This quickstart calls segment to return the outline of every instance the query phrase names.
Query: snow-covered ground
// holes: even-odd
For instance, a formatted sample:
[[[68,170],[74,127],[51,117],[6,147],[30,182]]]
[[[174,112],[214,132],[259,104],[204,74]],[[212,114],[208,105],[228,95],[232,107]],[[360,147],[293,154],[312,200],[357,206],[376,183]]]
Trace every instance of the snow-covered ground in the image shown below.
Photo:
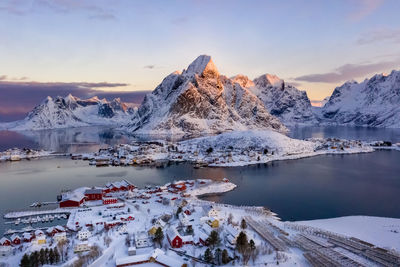
[[[400,219],[368,216],[347,216],[338,218],[304,221],[300,221],[296,223],[319,228],[329,231],[357,238],[374,244],[384,248],[393,249],[400,251]]]

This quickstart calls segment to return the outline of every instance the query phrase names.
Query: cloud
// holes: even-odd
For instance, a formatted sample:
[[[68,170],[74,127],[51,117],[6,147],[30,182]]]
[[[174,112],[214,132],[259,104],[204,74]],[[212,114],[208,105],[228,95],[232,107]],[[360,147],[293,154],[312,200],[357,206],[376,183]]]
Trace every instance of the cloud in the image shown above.
[[[400,29],[391,29],[386,28],[382,29],[376,29],[365,33],[361,35],[357,41],[357,44],[363,45],[372,43],[379,42],[387,41],[395,43],[400,43]]]
[[[82,98],[89,98],[96,95],[100,98],[112,99],[120,97],[123,102],[131,103],[136,106],[140,104],[144,97],[150,91],[121,91],[120,87],[127,86],[125,83],[105,83],[107,82],[93,83],[78,82],[72,83],[50,83],[32,82],[0,81],[0,119],[4,121],[10,121],[24,118],[28,112],[32,110],[34,106],[38,105],[46,96],[50,96],[54,97],[59,96],[65,96],[70,93],[75,96]],[[110,89],[107,91],[97,90],[95,89]]]
[[[353,4],[354,3],[356,7],[354,11],[353,12],[349,14],[349,19],[356,22],[359,21],[368,16],[381,6],[384,2],[384,0],[353,0]]]
[[[0,11],[15,15],[25,15],[36,12],[37,10],[41,10],[45,9],[50,10],[57,13],[63,14],[67,14],[77,12],[81,12],[86,15],[89,19],[108,20],[116,20],[116,17],[109,4],[101,3],[104,1],[85,0],[76,1],[64,0],[37,0],[33,1],[19,0],[3,0],[4,1],[0,6]]]
[[[0,81],[7,80],[7,75],[0,75]]]
[[[144,67],[144,68],[149,69],[153,69],[157,66],[153,65],[147,65],[145,66]]]
[[[375,63],[365,64],[348,64],[341,66],[332,72],[315,74],[310,74],[298,77],[297,76],[294,80],[298,81],[313,82],[332,83],[336,83],[349,80],[367,75],[371,73],[381,72],[381,71],[393,68],[398,67],[400,63],[400,59],[393,61],[387,61]]]

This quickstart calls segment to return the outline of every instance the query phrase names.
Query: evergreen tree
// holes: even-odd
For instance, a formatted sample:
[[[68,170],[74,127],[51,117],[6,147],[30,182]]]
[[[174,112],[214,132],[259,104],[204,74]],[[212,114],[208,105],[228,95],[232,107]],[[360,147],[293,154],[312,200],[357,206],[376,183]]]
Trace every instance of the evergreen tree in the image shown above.
[[[207,250],[206,250],[204,255],[204,259],[206,262],[211,263],[213,260],[213,255],[210,249],[211,248],[207,248]]]
[[[28,255],[26,254],[24,254],[22,258],[20,263],[20,267],[29,267],[31,266],[30,261],[30,259]]]
[[[222,264],[226,264],[229,263],[230,259],[229,258],[228,252],[225,248],[222,252]]]
[[[256,248],[255,243],[252,238],[249,243],[250,248],[253,252]]]
[[[210,234],[210,236],[208,238],[208,242],[212,247],[217,246],[220,242],[220,240],[219,235],[217,231],[213,230]]]
[[[51,248],[49,251],[49,263],[52,264],[56,261],[55,260],[54,250]]]
[[[222,250],[219,248],[218,247],[215,251],[214,256],[214,261],[216,265],[221,265],[222,261]]]
[[[247,228],[247,224],[245,220],[243,218],[241,222],[241,227],[242,229],[246,229]]]
[[[36,267],[39,266],[39,253],[40,252],[37,251],[33,252],[30,256],[30,260],[29,258],[30,264],[30,266]]]
[[[50,263],[49,262],[49,250],[47,247],[45,250],[46,260],[46,264]]]
[[[46,257],[45,250],[42,248],[39,253],[39,261],[41,265],[44,265],[46,262]]]
[[[54,249],[54,255],[55,263],[59,263],[60,261],[60,254],[56,246]]]
[[[155,233],[154,238],[153,237],[154,242],[158,243],[161,248],[161,246],[162,242],[164,238],[164,234],[161,227],[158,227]]]
[[[179,206],[176,213],[176,217],[178,218],[178,216],[182,211],[182,207]]]
[[[236,240],[236,248],[239,253],[241,253],[245,252],[248,247],[248,241],[247,236],[242,230]]]

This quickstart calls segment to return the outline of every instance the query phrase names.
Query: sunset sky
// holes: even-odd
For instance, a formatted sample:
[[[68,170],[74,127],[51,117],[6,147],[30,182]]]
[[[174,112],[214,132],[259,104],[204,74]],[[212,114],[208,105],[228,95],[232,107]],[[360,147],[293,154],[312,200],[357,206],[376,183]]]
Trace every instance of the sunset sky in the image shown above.
[[[24,112],[45,95],[63,95],[69,91],[81,96],[95,94],[94,90],[104,90],[103,96],[122,96],[123,100],[130,101],[135,94],[120,92],[153,90],[165,76],[176,70],[182,70],[200,54],[210,54],[221,73],[230,76],[241,73],[253,78],[265,73],[275,74],[307,92],[311,100],[320,100],[329,95],[335,87],[350,79],[362,80],[377,72],[389,72],[393,69],[400,69],[400,0],[302,0],[272,1],[196,0],[190,1],[142,0],[0,0],[0,120],[17,111]],[[24,100],[24,105],[14,104]]]

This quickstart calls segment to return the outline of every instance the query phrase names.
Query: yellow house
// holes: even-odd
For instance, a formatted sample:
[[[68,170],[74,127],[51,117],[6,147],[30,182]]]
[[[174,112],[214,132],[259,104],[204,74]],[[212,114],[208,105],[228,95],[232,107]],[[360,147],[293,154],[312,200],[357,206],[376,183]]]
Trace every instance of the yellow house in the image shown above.
[[[213,228],[218,228],[219,226],[219,221],[217,219],[213,219],[212,221],[211,219],[209,225]]]
[[[44,236],[40,236],[36,238],[36,242],[39,246],[40,245],[46,244],[46,238]]]
[[[154,236],[157,230],[157,227],[153,226],[150,230],[148,230],[149,235],[150,235]]]

